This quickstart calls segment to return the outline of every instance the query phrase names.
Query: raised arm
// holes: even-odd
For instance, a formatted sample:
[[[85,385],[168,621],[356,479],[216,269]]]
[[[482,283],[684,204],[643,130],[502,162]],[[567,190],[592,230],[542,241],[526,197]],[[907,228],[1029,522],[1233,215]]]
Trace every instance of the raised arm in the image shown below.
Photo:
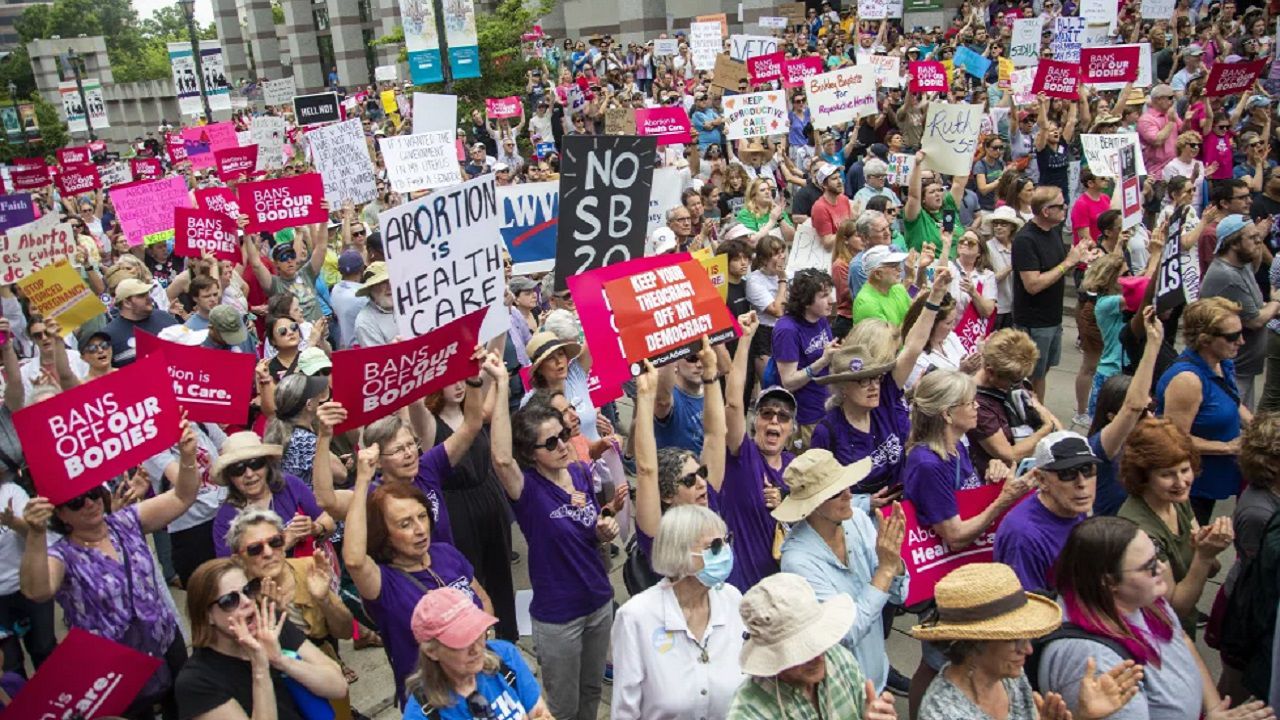
[[[509,393],[509,383],[505,381],[506,369],[501,361],[491,355],[485,358],[483,371],[493,377],[497,396],[490,430],[492,451],[492,465],[509,499],[518,501],[523,492],[524,476],[513,456],[512,431],[508,397]]]
[[[1100,432],[1100,441],[1104,452],[1108,458],[1115,458],[1120,451],[1126,438],[1144,415],[1148,405],[1155,363],[1158,356],[1164,333],[1163,325],[1155,315],[1154,308],[1148,307],[1143,310],[1142,317],[1146,335],[1144,352],[1131,380],[1122,405],[1114,417]]]
[[[6,340],[0,348],[0,359],[3,363],[3,373],[5,381],[4,401],[5,405],[11,412],[15,413],[23,408],[25,401],[25,391],[20,372],[20,363],[17,356],[15,343],[10,328],[10,321],[6,318],[0,316],[0,336]]]
[[[243,240],[242,245],[244,260],[249,266],[258,282],[265,293],[269,293],[272,283],[273,276],[262,261],[256,238],[247,235]],[[248,220],[242,216],[243,222]]]
[[[317,411],[317,438],[312,470],[312,488],[318,504],[329,516],[338,521],[343,520],[348,513],[352,492],[348,490],[341,491],[335,490],[333,473],[331,467],[332,456],[331,447],[334,428],[346,420],[347,414],[343,404],[333,401],[321,404]]]
[[[746,411],[744,399],[751,340],[759,326],[759,322],[754,311],[737,317],[742,331],[733,359],[733,363],[726,382],[725,395],[726,452],[736,456],[745,437],[746,429]]]
[[[44,602],[51,599],[63,582],[65,567],[61,560],[48,556],[47,526],[53,514],[54,507],[45,497],[34,497],[24,506],[23,519],[27,527],[26,539],[20,566],[20,590],[25,597],[34,602]]]
[[[701,457],[701,462],[708,470],[707,483],[718,492],[723,483],[726,461],[726,440],[725,403],[719,379],[718,350],[710,346],[709,342],[705,336],[699,354],[702,365],[702,379],[704,390],[704,403],[703,422],[704,438]]]
[[[463,423],[444,443],[445,450],[451,465],[455,465],[462,460],[483,427],[485,398],[484,381],[480,376],[465,380],[466,387],[463,402]],[[472,356],[473,362],[479,363],[490,355],[483,346],[477,346]],[[500,365],[502,365],[500,356],[494,355]]]
[[[948,293],[951,280],[950,268],[943,267],[937,271],[924,306],[919,317],[906,336],[903,347],[896,360],[892,372],[894,381],[900,388],[905,387],[918,358],[923,351],[932,330],[939,305]]]
[[[381,595],[381,571],[367,552],[367,502],[372,478],[379,460],[380,446],[375,443],[358,451],[356,462],[356,479],[346,516],[342,554],[345,565],[362,599],[375,600]]]
[[[923,161],[926,156],[924,149],[916,152],[914,163],[908,177],[908,196],[902,214],[904,221],[914,221],[919,215],[921,209],[922,187],[921,189]]]
[[[178,443],[179,455],[179,471],[172,489],[141,502],[137,505],[140,527],[145,534],[164,529],[172,522],[182,516],[195,502],[201,482],[196,458],[197,452],[197,435],[183,412],[181,436]]]
[[[648,537],[655,538],[661,519],[661,501],[658,477],[657,446],[654,428],[655,399],[659,383],[659,373],[646,361],[644,370],[636,378],[635,414],[631,438],[636,468],[636,527]]]

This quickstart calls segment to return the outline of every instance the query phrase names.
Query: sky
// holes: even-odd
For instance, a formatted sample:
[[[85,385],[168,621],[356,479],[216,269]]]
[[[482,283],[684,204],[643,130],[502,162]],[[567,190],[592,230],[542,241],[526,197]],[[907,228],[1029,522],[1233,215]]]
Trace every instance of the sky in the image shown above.
[[[154,11],[160,7],[177,5],[176,0],[131,0],[141,19],[149,18]],[[212,0],[196,0],[196,18],[199,23],[206,24],[213,22]]]

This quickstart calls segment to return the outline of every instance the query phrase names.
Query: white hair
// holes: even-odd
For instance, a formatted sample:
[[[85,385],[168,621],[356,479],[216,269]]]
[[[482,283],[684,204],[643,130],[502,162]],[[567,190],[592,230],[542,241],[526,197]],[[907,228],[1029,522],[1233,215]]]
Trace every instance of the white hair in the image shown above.
[[[271,524],[282,533],[284,529],[284,523],[280,516],[271,509],[254,509],[250,508],[241,511],[232,521],[225,535],[226,546],[234,552],[237,551],[242,540],[249,527],[259,524]]]
[[[694,574],[693,548],[709,531],[723,535],[726,531],[726,524],[716,513],[705,507],[697,505],[680,505],[668,509],[663,515],[653,543],[650,561],[653,571],[665,577],[675,580]]]
[[[542,330],[553,333],[562,341],[578,342],[581,335],[577,319],[573,313],[564,309],[556,309],[549,313],[542,323]]]
[[[864,162],[864,176],[875,175],[888,175],[888,165],[884,161],[877,158],[873,158]]]

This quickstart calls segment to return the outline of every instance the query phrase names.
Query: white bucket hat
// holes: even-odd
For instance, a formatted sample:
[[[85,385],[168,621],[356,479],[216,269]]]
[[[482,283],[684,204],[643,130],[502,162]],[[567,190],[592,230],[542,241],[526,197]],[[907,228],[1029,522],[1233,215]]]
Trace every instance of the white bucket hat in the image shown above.
[[[840,594],[823,603],[818,601],[813,589],[803,577],[789,573],[777,573],[762,580],[743,595],[740,606],[740,613],[748,634],[739,657],[743,673],[757,677],[772,677],[789,668],[804,664],[823,654],[842,639],[853,625],[855,614],[854,602],[848,594]]]

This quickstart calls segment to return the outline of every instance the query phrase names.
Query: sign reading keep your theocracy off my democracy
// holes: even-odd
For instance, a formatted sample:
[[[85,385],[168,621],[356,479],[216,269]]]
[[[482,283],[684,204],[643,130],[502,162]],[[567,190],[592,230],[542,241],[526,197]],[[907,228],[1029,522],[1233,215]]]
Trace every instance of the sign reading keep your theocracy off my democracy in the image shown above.
[[[713,344],[735,337],[734,322],[704,267],[696,260],[689,260],[604,283],[604,291],[609,300],[617,326],[626,329],[621,335],[625,356],[632,364],[632,374],[638,374],[642,360],[651,360],[656,365],[664,365],[688,354],[690,344],[705,334]]]

